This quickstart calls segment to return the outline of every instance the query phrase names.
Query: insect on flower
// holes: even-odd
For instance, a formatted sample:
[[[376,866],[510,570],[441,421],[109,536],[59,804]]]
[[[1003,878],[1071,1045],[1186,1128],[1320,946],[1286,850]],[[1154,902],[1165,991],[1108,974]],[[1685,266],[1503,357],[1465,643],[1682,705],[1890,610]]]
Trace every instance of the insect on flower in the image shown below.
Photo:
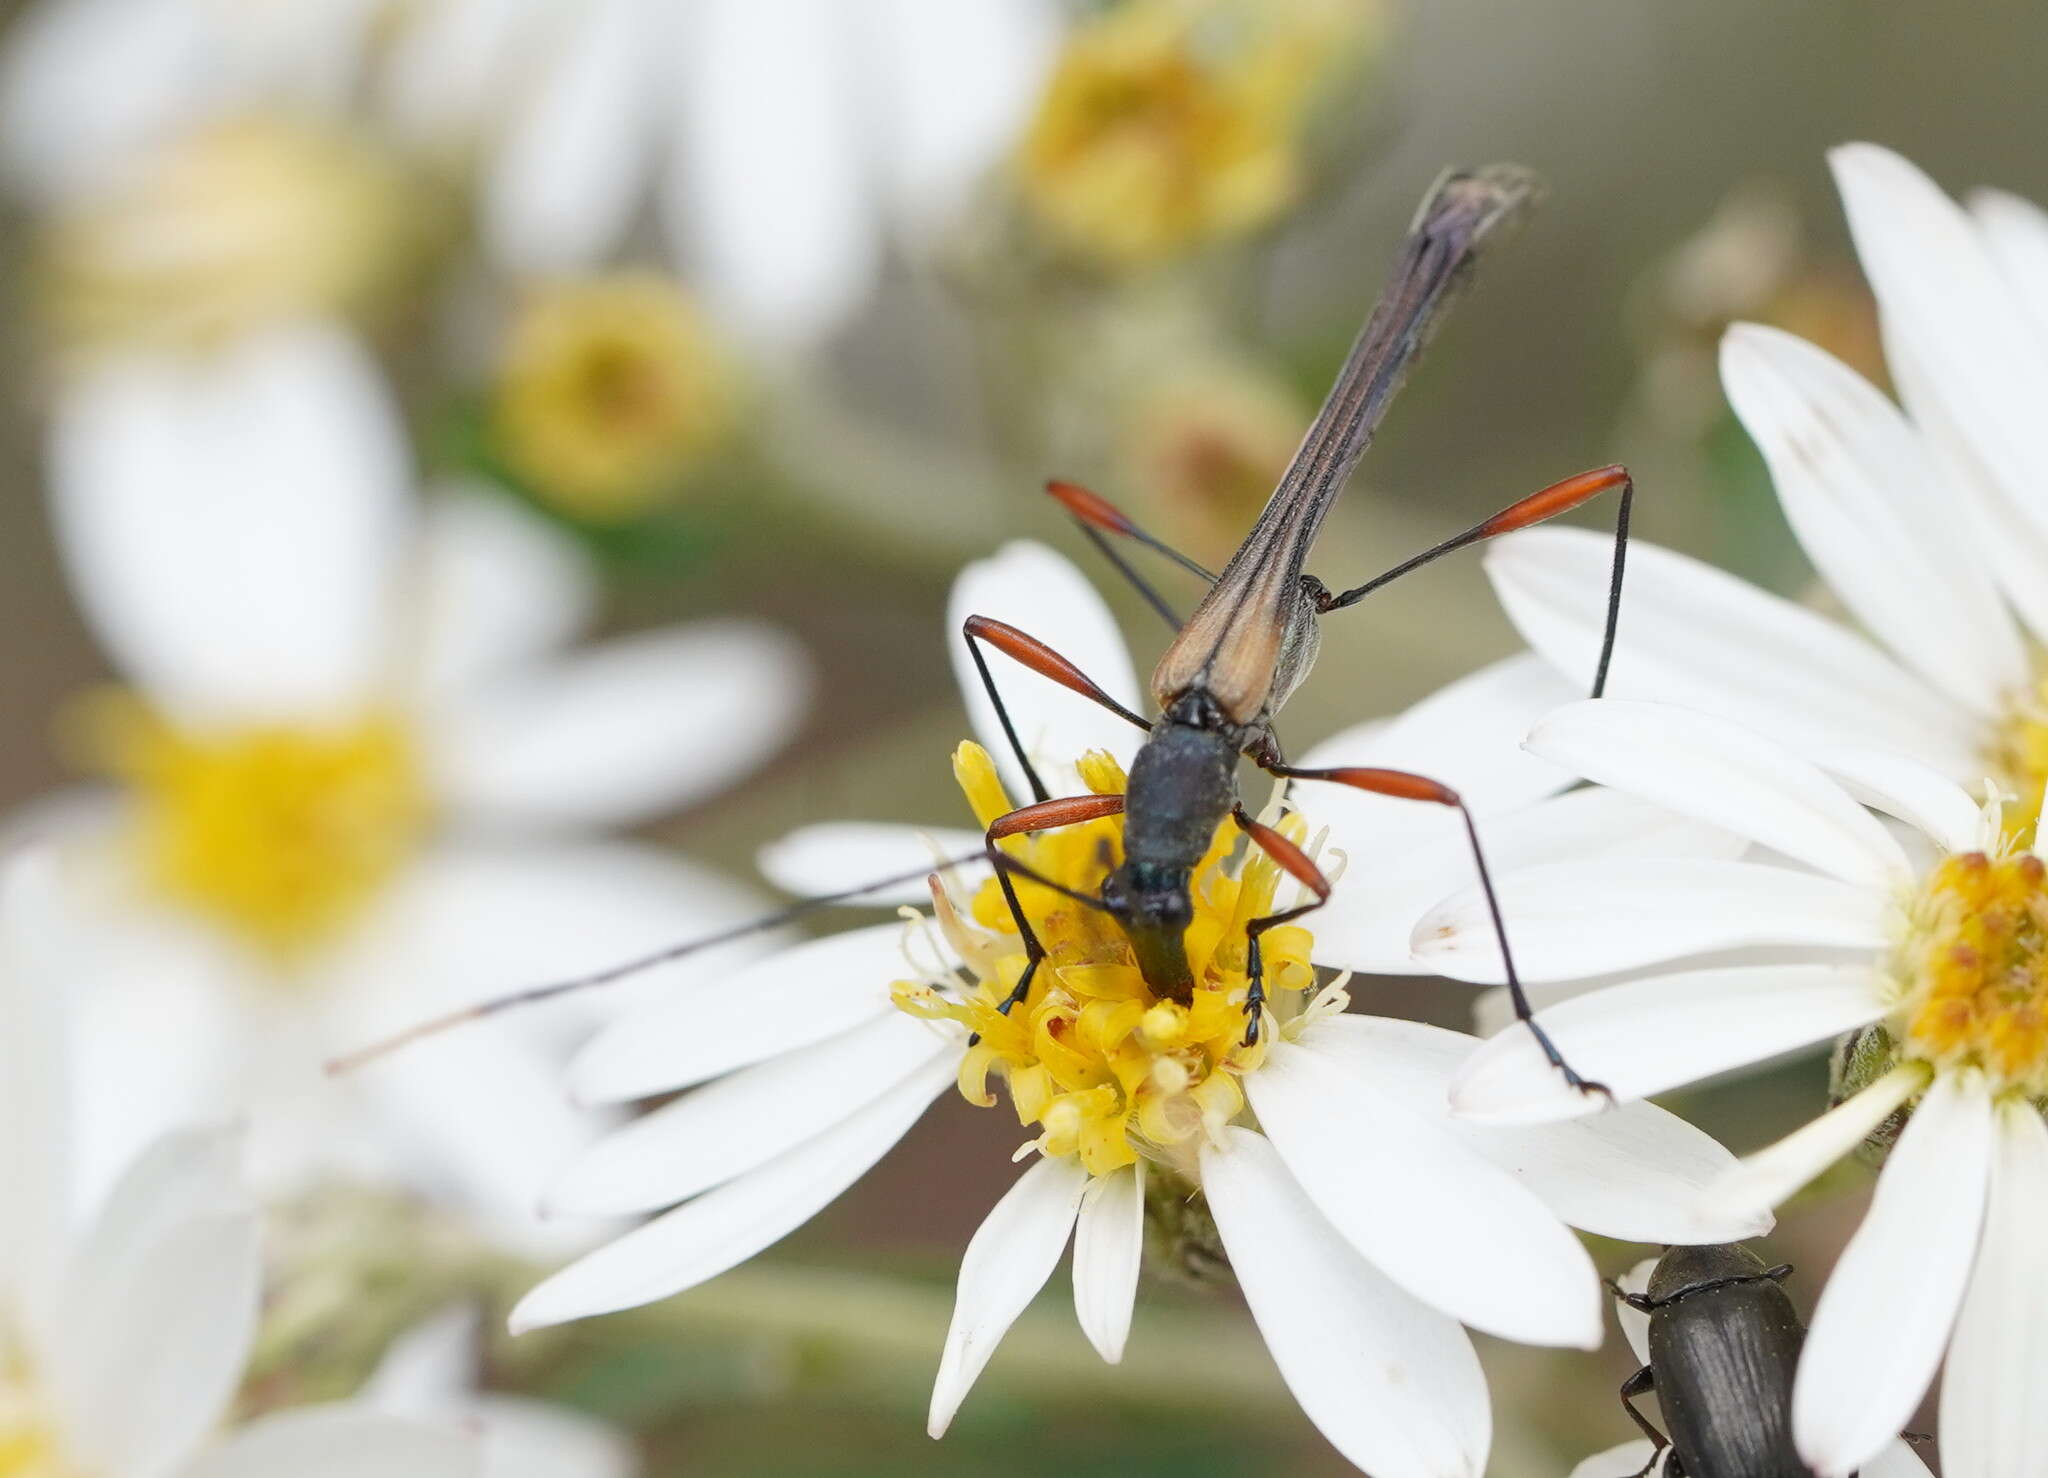
[[[1610,490],[1620,494],[1606,633],[1591,692],[1601,694],[1618,617],[1633,485],[1624,467],[1610,466],[1563,479],[1351,589],[1335,592],[1302,570],[1321,524],[1487,239],[1516,222],[1539,192],[1535,176],[1518,166],[1500,164],[1442,175],[1418,210],[1381,297],[1350,350],[1338,378],[1259,520],[1219,575],[1148,534],[1105,499],[1076,485],[1055,481],[1048,488],[1113,564],[1178,631],[1151,678],[1161,718],[1149,721],[1112,697],[1074,663],[1017,627],[977,614],[963,628],[979,677],[1031,787],[1033,802],[989,820],[983,841],[1028,958],[1003,1012],[1026,998],[1046,954],[1015,887],[1020,877],[1116,920],[1155,999],[1188,1005],[1195,989],[1184,936],[1195,914],[1189,883],[1226,817],[1313,898],[1244,922],[1249,957],[1243,1042],[1257,1045],[1265,999],[1262,937],[1328,901],[1332,884],[1305,848],[1247,812],[1237,798],[1234,771],[1240,753],[1281,780],[1319,780],[1459,811],[1481,886],[1490,900],[1492,885],[1471,813],[1453,788],[1415,772],[1360,766],[1307,768],[1286,764],[1272,724],[1277,710],[1307,675],[1319,647],[1318,619],[1455,550],[1550,519]],[[1008,716],[981,648],[986,645],[1147,731],[1124,793],[1051,798]],[[1095,897],[1048,878],[1000,847],[1003,840],[1121,815],[1125,818],[1125,852]],[[484,1014],[607,982],[787,920],[793,914],[876,891],[894,879],[800,901],[790,910],[589,975],[541,986],[437,1019],[336,1063],[345,1069],[409,1041]],[[1166,555],[1211,585],[1185,624],[1104,537],[1122,535]],[[1496,907],[1494,918],[1517,1018],[1528,1023],[1547,1059],[1575,1090],[1602,1091],[1572,1070],[1534,1023],[1507,949],[1505,926]]]
[[[1660,1474],[1665,1478],[1811,1478],[1812,1470],[1799,1455],[1792,1438],[1792,1381],[1806,1330],[1782,1284],[1793,1270],[1788,1264],[1770,1266],[1745,1243],[1671,1247],[1609,1288],[1624,1309],[1624,1331],[1642,1364],[1619,1387],[1623,1408],[1647,1439],[1595,1456],[1575,1470],[1574,1478]],[[1861,1471],[1864,1478],[1905,1478],[1928,1471],[1902,1440],[1896,1441]],[[1667,1430],[1660,1429],[1634,1405],[1644,1394],[1656,1395]]]
[[[1352,347],[1336,383],[1258,522],[1218,576],[1144,532],[1105,499],[1066,483],[1050,488],[1120,571],[1178,631],[1150,681],[1161,718],[1151,722],[1126,709],[1060,654],[1015,627],[976,615],[964,623],[980,677],[1000,717],[1003,705],[978,644],[985,644],[1147,730],[1125,794],[1050,798],[1005,716],[1005,731],[1031,785],[1035,801],[990,823],[987,844],[1030,959],[1012,999],[1024,1000],[1043,956],[1011,879],[1023,875],[1109,914],[1120,925],[1155,996],[1187,1005],[1194,988],[1183,937],[1193,916],[1189,880],[1226,816],[1314,898],[1248,921],[1249,972],[1244,1043],[1256,1045],[1265,998],[1261,937],[1328,902],[1331,885],[1314,860],[1280,833],[1249,815],[1237,800],[1234,773],[1240,753],[1281,780],[1323,780],[1368,792],[1455,808],[1463,819],[1482,889],[1492,890],[1476,828],[1460,794],[1441,782],[1411,772],[1358,766],[1307,768],[1286,764],[1273,725],[1276,712],[1308,673],[1319,646],[1318,620],[1449,552],[1542,521],[1613,489],[1621,493],[1606,635],[1592,694],[1600,696],[1618,612],[1632,484],[1624,468],[1607,467],[1562,480],[1354,588],[1335,593],[1302,570],[1321,524],[1486,239],[1520,216],[1537,191],[1535,179],[1515,166],[1446,173],[1423,203],[1397,258],[1388,287]],[[1119,814],[1126,815],[1125,856],[1093,899],[1051,883],[996,849],[1001,839]],[[1185,623],[1105,542],[1103,533],[1124,535],[1167,555],[1210,583],[1208,593]],[[1532,1025],[1548,1059],[1574,1087],[1597,1091],[1574,1072]],[[1518,1018],[1529,1021],[1529,1007],[1510,966],[1508,981]],[[1505,928],[1496,911],[1495,928],[1506,951]]]

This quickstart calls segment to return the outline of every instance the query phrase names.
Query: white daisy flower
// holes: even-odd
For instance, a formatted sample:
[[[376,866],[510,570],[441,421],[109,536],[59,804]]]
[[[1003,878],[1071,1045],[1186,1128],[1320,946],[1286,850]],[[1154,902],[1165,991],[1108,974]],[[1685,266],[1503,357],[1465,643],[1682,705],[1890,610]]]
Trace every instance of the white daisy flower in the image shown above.
[[[2048,1458],[2048,1415],[2036,1397],[2048,1378],[2048,1274],[2037,1255],[2040,1218],[2048,1211],[2048,1127],[2037,1104],[2048,1095],[2048,870],[2037,851],[2011,843],[1996,802],[1982,812],[1958,786],[1913,759],[1872,751],[1836,754],[1841,779],[1731,720],[1670,706],[1612,700],[1572,705],[1547,718],[1528,739],[1531,750],[1592,780],[1730,829],[1805,867],[1756,861],[1562,862],[1499,878],[1520,967],[1550,978],[1620,972],[1743,949],[1746,962],[1640,975],[1539,1012],[1536,1018],[1573,1065],[1629,1102],[1868,1027],[1883,1029],[1889,1068],[1813,1123],[1747,1161],[1708,1198],[1724,1214],[1776,1205],[1911,1106],[1867,1215],[1820,1300],[1794,1392],[1795,1438],[1822,1475],[1850,1473],[1903,1427],[1948,1349],[1941,1431],[1947,1473],[1971,1478],[2038,1473]],[[1492,1038],[1458,1073],[1452,1104],[1466,1117],[1499,1123],[1567,1119],[1598,1108],[1555,1091],[1525,1031]],[[1416,927],[1418,954],[1454,974],[1488,976],[1499,959],[1468,898],[1452,900]],[[1863,802],[1904,824],[1916,840],[1911,851]]]
[[[1990,774],[2018,794],[2030,825],[2048,779],[2048,679],[2037,652],[2048,631],[2048,460],[2036,431],[2038,405],[2048,402],[2048,217],[2010,195],[1978,194],[1965,212],[1906,160],[1870,144],[1852,144],[1830,156],[1856,245],[1881,311],[1890,364],[1905,410],[1819,348],[1773,328],[1738,324],[1723,340],[1722,373],[1729,399],[1768,463],[1784,512],[1808,557],[1867,636],[1700,563],[1637,541],[1631,546],[1628,606],[1607,692],[1613,696],[1675,702],[1729,715],[1798,747],[1827,767],[1838,749],[1892,748],[1967,786]],[[1582,670],[1599,646],[1608,544],[1592,534],[1548,526],[1500,540],[1486,563],[1504,607],[1529,643],[1567,673]]]
[[[540,1235],[530,1210],[539,1175],[589,1135],[553,1087],[560,1054],[581,1015],[459,1036],[337,1083],[323,1080],[321,1061],[417,1016],[433,995],[458,1005],[515,973],[563,969],[758,909],[748,891],[684,860],[600,833],[715,793],[786,739],[803,705],[805,668],[786,637],[745,622],[700,623],[565,652],[594,600],[590,573],[538,526],[485,496],[453,496],[415,511],[398,420],[360,350],[331,330],[303,327],[255,336],[203,363],[135,358],[87,381],[59,405],[50,460],[58,535],[84,611],[128,686],[78,712],[72,737],[118,782],[111,790],[57,797],[16,824],[61,844],[95,924],[83,1155],[97,1184],[147,1136],[201,1112],[248,1111],[258,1181],[270,1187],[317,1167],[404,1168],[426,1187],[459,1189],[511,1234]]]
[[[1658,1451],[1656,1464],[1652,1465],[1653,1444],[1646,1438],[1637,1438],[1588,1457],[1574,1467],[1569,1478],[1661,1478],[1668,1472],[1673,1450],[1667,1446]],[[1896,1438],[1860,1469],[1860,1478],[1927,1478],[1929,1470],[1905,1440]],[[1649,1365],[1648,1315],[1618,1300],[1615,1305],[1616,1316],[1632,1353],[1641,1364]],[[1616,1281],[1616,1287],[1624,1294],[1646,1294],[1657,1258],[1643,1260]]]
[[[1047,0],[980,0],[974,5],[927,5],[914,0],[622,0],[514,5],[504,0],[438,0],[398,49],[393,104],[402,123],[420,133],[488,131],[481,184],[485,246],[509,269],[541,275],[586,270],[610,259],[651,193],[675,255],[713,312],[753,338],[800,341],[833,326],[871,288],[889,227],[933,224],[1021,132],[1059,36],[1059,9]]]
[[[1599,1342],[1599,1299],[1590,1260],[1565,1223],[1628,1239],[1714,1240],[1755,1233],[1767,1215],[1695,1216],[1703,1187],[1734,1163],[1712,1140],[1647,1104],[1553,1130],[1489,1130],[1455,1124],[1446,1113],[1447,1083],[1474,1039],[1425,1024],[1344,1014],[1342,983],[1318,988],[1308,928],[1278,928],[1263,936],[1272,1014],[1260,1045],[1245,1048],[1246,920],[1272,908],[1284,874],[1260,852],[1237,863],[1228,826],[1197,873],[1188,945],[1198,983],[1188,1004],[1154,998],[1103,917],[1026,882],[1019,891],[1052,960],[1013,1012],[998,1008],[1019,980],[1025,956],[994,879],[933,878],[933,919],[859,929],[797,945],[722,980],[698,982],[606,1028],[571,1066],[572,1091],[589,1102],[618,1102],[696,1088],[614,1133],[574,1163],[549,1196],[558,1209],[606,1215],[674,1208],[541,1283],[513,1312],[515,1328],[534,1327],[659,1300],[715,1276],[769,1246],[838,1196],[897,1142],[949,1086],[989,1106],[991,1073],[1003,1080],[1037,1160],[991,1213],[968,1246],[929,1417],[940,1435],[1009,1327],[1075,1241],[1074,1302],[1085,1334],[1107,1360],[1120,1358],[1130,1326],[1146,1223],[1165,1231],[1191,1267],[1228,1259],[1284,1376],[1311,1419],[1350,1460],[1380,1476],[1481,1472],[1491,1436],[1484,1379],[1461,1323],[1529,1343],[1590,1346]],[[1016,545],[962,575],[953,604],[1029,623],[1124,702],[1139,702],[1127,654],[1102,602],[1066,562],[1038,545]],[[814,832],[775,851],[781,875],[836,882],[933,855],[916,831],[875,826]],[[1011,713],[1034,753],[1072,755],[1095,740],[1128,754],[1135,738],[1065,691],[1024,677],[1004,685]],[[1029,837],[1016,854],[1044,876],[1092,893],[1121,840],[1120,817]],[[985,749],[963,745],[954,770],[983,826],[1016,796]],[[1052,784],[1120,791],[1122,762],[1099,747],[1076,766],[1047,767]],[[1468,743],[1445,757],[1461,787],[1499,757]],[[1276,804],[1269,821],[1330,858],[1351,838],[1318,839]],[[1584,829],[1608,840],[1629,836],[1616,808]],[[1509,701],[1504,693],[1441,705],[1446,714]],[[1419,740],[1407,715],[1386,727]],[[1371,905],[1351,894],[1327,914]]]
[[[71,1059],[84,1023],[72,1020],[77,940],[52,868],[39,859],[16,858],[0,881],[0,997],[8,1030],[0,1034],[0,1409],[0,1465],[13,1474],[90,1473],[99,1478],[337,1478],[372,1471],[401,1478],[466,1478],[479,1473],[477,1444],[458,1424],[417,1422],[353,1401],[279,1411],[224,1433],[216,1432],[240,1383],[256,1332],[262,1273],[256,1211],[238,1181],[239,1133],[189,1129],[157,1139],[116,1179],[94,1210],[85,1215],[71,1129]]]

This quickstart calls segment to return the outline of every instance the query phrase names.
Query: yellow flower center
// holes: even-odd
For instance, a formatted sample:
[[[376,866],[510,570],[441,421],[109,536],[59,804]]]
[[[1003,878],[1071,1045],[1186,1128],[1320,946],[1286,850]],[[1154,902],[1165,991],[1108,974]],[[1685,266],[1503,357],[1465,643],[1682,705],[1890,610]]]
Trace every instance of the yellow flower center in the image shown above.
[[[495,422],[504,458],[536,495],[579,517],[610,521],[642,513],[660,501],[731,428],[736,412],[730,379],[709,330],[686,295],[659,275],[638,272],[552,284],[535,292],[517,321],[507,348],[495,405]]]
[[[1359,27],[1359,7],[1308,0],[1256,6],[1224,0],[1131,0],[1074,30],[1023,144],[1021,164],[1024,198],[1056,234],[1081,253],[1121,266],[1153,261],[1216,238],[1255,229],[1273,220],[1298,194],[1301,180],[1301,123],[1317,83]]]
[[[209,917],[267,953],[291,957],[327,941],[357,913],[409,854],[428,820],[428,802],[411,738],[396,718],[379,713],[327,728],[258,726],[199,733],[180,728],[127,694],[113,694],[92,703],[80,714],[82,733],[99,765],[132,786],[135,808],[133,841],[145,878],[162,895]]]
[[[1202,1139],[1240,1115],[1245,1103],[1239,1079],[1263,1060],[1264,1044],[1246,1049],[1247,922],[1270,911],[1283,874],[1264,854],[1241,848],[1235,826],[1226,821],[1192,879],[1193,918],[1185,937],[1196,984],[1191,1003],[1162,999],[1149,990],[1118,927],[1106,914],[1027,880],[1017,882],[1020,901],[1048,955],[1023,998],[1006,1013],[999,1009],[1022,978],[1027,956],[996,879],[985,880],[963,911],[945,891],[935,888],[936,921],[973,979],[897,983],[897,1006],[920,1016],[957,1022],[978,1037],[963,1059],[958,1084],[969,1102],[992,1107],[989,1078],[1002,1078],[1021,1124],[1040,1130],[1035,1146],[1046,1155],[1076,1155],[1091,1174],[1103,1174],[1147,1157],[1191,1179]],[[1018,860],[1054,881],[1092,897],[1121,856],[1121,816],[1006,842]],[[1284,925],[1263,936],[1269,1034],[1301,1016],[1315,985],[1308,930]],[[982,826],[1013,808],[985,750],[967,743],[954,754],[954,770]],[[1107,754],[1090,753],[1079,768],[1094,793],[1121,793],[1123,771]],[[1306,832],[1301,819],[1290,814],[1277,824],[1298,842]]]
[[[1901,997],[1892,1032],[1906,1057],[1926,1061],[1939,1070],[1974,1068],[1986,1073],[1996,1088],[2038,1098],[2048,1093],[2048,867],[2030,852],[1995,857],[1974,851],[1949,857],[1937,865],[1908,909],[1909,926],[1895,955],[1893,974]]]
[[[215,343],[263,325],[312,314],[349,313],[366,307],[393,282],[420,239],[419,212],[397,171],[358,138],[284,117],[247,117],[210,124],[169,142],[119,182],[55,222],[43,250],[52,288],[48,298],[60,338],[76,348],[143,341],[191,347]]]

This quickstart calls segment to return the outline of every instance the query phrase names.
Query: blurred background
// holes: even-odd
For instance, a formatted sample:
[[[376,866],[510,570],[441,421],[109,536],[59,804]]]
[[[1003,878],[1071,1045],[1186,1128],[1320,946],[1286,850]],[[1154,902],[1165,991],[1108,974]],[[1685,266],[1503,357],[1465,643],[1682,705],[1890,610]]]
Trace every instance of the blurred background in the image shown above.
[[[459,485],[537,518],[599,574],[607,631],[742,614],[794,635],[814,674],[807,716],[781,749],[707,725],[691,738],[744,777],[639,834],[744,879],[756,848],[806,820],[960,821],[943,758],[965,732],[944,646],[944,593],[959,565],[1029,536],[1100,568],[1038,489],[1049,475],[1090,484],[1204,559],[1220,559],[1252,519],[1369,305],[1416,199],[1442,167],[1507,157],[1540,170],[1551,193],[1529,230],[1487,262],[1332,518],[1315,569],[1349,584],[1559,476],[1618,460],[1637,476],[1637,532],[1796,595],[1809,576],[1715,379],[1713,344],[1730,318],[1768,319],[1817,340],[1883,382],[1873,321],[1824,172],[1824,149],[1860,137],[1899,148],[1955,191],[1982,183],[2048,197],[2039,73],[2048,13],[2029,5],[1878,7],[1846,0],[1495,5],[1475,0],[1067,4],[981,1],[731,5],[509,7],[426,0],[6,0],[0,7],[10,191],[0,243],[0,570],[8,701],[0,707],[0,802],[21,808],[79,778],[57,716],[112,674],[52,536],[45,437],[68,396],[137,347],[203,361],[270,321],[317,313],[360,335],[395,386],[423,487]],[[493,1380],[576,1404],[635,1430],[654,1474],[1346,1473],[1298,1412],[1234,1300],[1147,1285],[1127,1365],[1105,1375],[1073,1326],[1061,1277],[1011,1336],[943,1444],[920,1431],[960,1247],[1011,1177],[1012,1125],[947,1098],[875,1174],[767,1257],[665,1306],[492,1347]],[[276,1379],[345,1386],[375,1342],[447,1287],[513,1293],[527,1277],[412,1203],[330,1187],[286,1211],[279,1288],[392,1303],[357,1339],[272,1343]],[[1328,624],[1318,671],[1288,711],[1291,747],[1401,706],[1516,644],[1470,557],[1417,577]],[[1612,1395],[1628,1361],[1482,1343],[1496,1393],[1495,1473],[1542,1474],[1631,1435]],[[1673,1104],[1741,1151],[1804,1119],[1826,1091],[1818,1059]],[[1786,1213],[1772,1247],[1809,1301],[1861,1204],[1857,1188]],[[1421,979],[1369,985],[1367,1008],[1468,1025],[1467,989]],[[1135,599],[1105,579],[1143,669],[1159,633]]]

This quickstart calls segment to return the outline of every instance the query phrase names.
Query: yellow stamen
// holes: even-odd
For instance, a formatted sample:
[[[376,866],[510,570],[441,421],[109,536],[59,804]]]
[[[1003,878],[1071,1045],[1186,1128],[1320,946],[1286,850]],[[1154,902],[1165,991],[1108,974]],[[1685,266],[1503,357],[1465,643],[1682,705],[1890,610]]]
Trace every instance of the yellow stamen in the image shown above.
[[[630,272],[607,277],[554,283],[531,293],[507,346],[495,408],[495,425],[506,462],[537,496],[578,517],[611,522],[642,514],[676,491],[701,459],[731,432],[737,414],[731,377],[709,329],[689,299],[670,281],[654,273]]]
[[[2038,1098],[2048,1093],[2048,868],[2030,852],[1995,857],[1975,852],[1948,857],[1937,865],[1909,909],[1910,924],[1895,955],[1894,974],[1900,998],[1893,1031],[1905,1055],[1947,1070],[1971,1068],[1983,1071],[1999,1089]]]
[[[324,942],[353,918],[411,851],[428,819],[428,805],[411,739],[397,719],[379,713],[329,728],[255,726],[201,734],[181,728],[128,694],[108,694],[80,709],[80,733],[100,766],[134,788],[134,842],[146,881],[170,899],[209,916],[268,954],[291,956]]]
[[[1021,1001],[1002,1011],[1023,973],[1026,956],[998,883],[989,878],[972,899],[972,923],[942,906],[947,933],[978,932],[970,949],[954,945],[974,977],[973,985],[898,983],[894,998],[901,1009],[954,1021],[977,1037],[959,1069],[962,1095],[983,1107],[993,1102],[991,1077],[1003,1079],[1021,1124],[1038,1128],[1040,1153],[1077,1156],[1090,1173],[1103,1174],[1146,1156],[1189,1174],[1201,1144],[1244,1111],[1239,1077],[1263,1061],[1265,1047],[1245,1048],[1247,972],[1244,924],[1273,907],[1283,874],[1264,854],[1245,850],[1235,825],[1226,821],[1192,879],[1195,918],[1186,936],[1196,986],[1189,1002],[1154,997],[1138,970],[1125,937],[1104,914],[1028,881],[1018,881],[1018,895],[1048,955]],[[1121,854],[1122,817],[1113,817],[1007,842],[1026,865],[1079,893],[1094,896]],[[1308,930],[1289,925],[1267,933],[1264,951],[1269,1008],[1265,1041],[1299,1013],[1315,983]],[[979,745],[965,744],[954,755],[954,768],[970,806],[984,824],[1012,807],[992,762]],[[1122,789],[1122,771],[1108,756],[1090,755],[1079,766],[1091,787],[1105,794]],[[1277,825],[1298,843],[1307,833],[1299,817],[1287,815]]]

